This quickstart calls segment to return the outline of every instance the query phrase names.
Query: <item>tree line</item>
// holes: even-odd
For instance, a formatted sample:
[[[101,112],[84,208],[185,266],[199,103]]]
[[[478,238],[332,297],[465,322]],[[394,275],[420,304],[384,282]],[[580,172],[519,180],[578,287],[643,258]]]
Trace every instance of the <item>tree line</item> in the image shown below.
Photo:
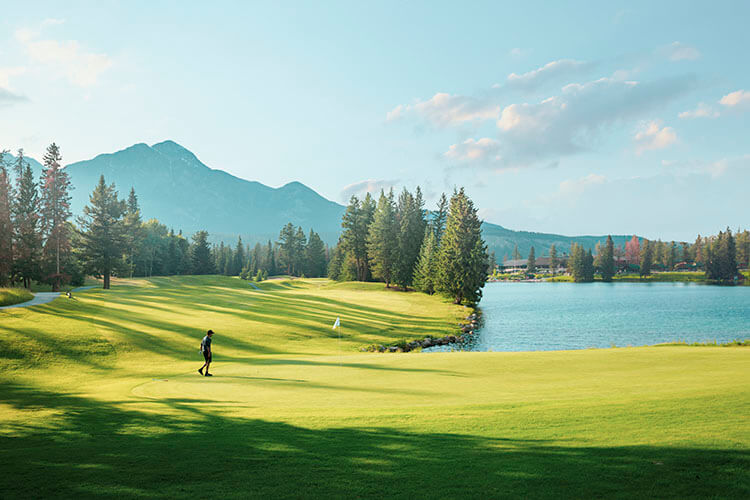
[[[462,188],[454,191],[449,201],[446,196],[442,195],[434,212],[425,211],[422,190],[418,186],[413,194],[405,188],[396,199],[392,188],[388,193],[382,190],[377,202],[368,192],[362,201],[353,195],[342,218],[342,233],[337,244],[331,251],[328,276],[334,280],[381,281],[388,287],[394,285],[403,290],[411,288],[430,294],[438,292],[449,296],[456,303],[477,303],[481,297],[481,290],[486,280],[489,258],[486,245],[481,236],[481,222],[477,215],[477,210]]]
[[[12,162],[4,150],[0,156],[0,286],[17,284],[30,288],[32,281],[51,284],[56,292],[63,284],[82,285],[87,274],[102,278],[105,288],[109,288],[111,276],[139,277],[195,274],[221,274],[259,280],[278,273],[316,277],[327,275],[328,250],[317,233],[311,230],[308,237],[291,223],[282,228],[278,242],[258,243],[251,249],[239,237],[236,246],[210,245],[208,231],[198,231],[189,239],[153,218],[143,222],[137,196],[133,187],[126,199],[121,199],[115,185],[108,184],[102,175],[80,217],[73,224],[70,204],[72,187],[68,175],[61,166],[62,157],[58,146],[53,143],[46,150],[41,178],[37,180],[21,149]]]

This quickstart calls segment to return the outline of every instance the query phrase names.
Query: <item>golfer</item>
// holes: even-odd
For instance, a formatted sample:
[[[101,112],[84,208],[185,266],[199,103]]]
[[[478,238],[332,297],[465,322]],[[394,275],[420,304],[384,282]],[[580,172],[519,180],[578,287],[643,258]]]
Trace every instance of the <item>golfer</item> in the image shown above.
[[[211,350],[212,337],[215,333],[209,329],[206,335],[201,342],[200,350],[203,354],[205,361],[204,365],[197,371],[202,375],[207,376],[213,376],[209,372],[209,366],[211,362],[212,358],[212,348]],[[205,375],[203,370],[205,367]]]

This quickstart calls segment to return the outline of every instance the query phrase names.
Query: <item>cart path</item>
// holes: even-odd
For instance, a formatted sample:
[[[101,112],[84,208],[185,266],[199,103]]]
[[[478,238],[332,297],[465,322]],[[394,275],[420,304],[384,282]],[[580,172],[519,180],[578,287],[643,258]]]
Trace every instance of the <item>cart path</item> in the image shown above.
[[[22,303],[4,306],[0,306],[0,310],[23,307],[28,307],[45,304],[51,302],[62,294],[59,292],[41,292],[34,294],[34,298],[28,301]],[[94,285],[92,286],[84,286],[73,289],[72,292],[77,292],[98,287]]]

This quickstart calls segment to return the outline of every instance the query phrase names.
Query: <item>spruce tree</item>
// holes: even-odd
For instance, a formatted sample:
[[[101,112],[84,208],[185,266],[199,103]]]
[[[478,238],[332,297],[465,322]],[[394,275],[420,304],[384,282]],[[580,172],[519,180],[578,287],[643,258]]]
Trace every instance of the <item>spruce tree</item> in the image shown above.
[[[31,168],[24,158],[23,150],[19,150],[14,169],[16,173],[16,186],[15,193],[16,197],[12,206],[13,213],[14,241],[14,273],[21,278],[24,287],[30,288],[31,280],[40,278],[40,272],[42,239],[39,214],[40,208],[40,201],[37,184],[34,180]]]
[[[305,263],[306,267],[305,274],[310,277],[321,277],[325,276],[327,271],[326,250],[325,245],[319,235],[311,229],[307,244],[305,248]]]
[[[294,260],[294,276],[300,276],[305,273],[306,261],[306,255],[305,250],[307,243],[307,239],[304,232],[301,227],[298,227],[295,233],[294,244],[294,252],[293,256]]]
[[[131,277],[133,276],[136,270],[136,259],[141,250],[145,237],[142,225],[142,219],[138,199],[133,186],[131,188],[127,201],[126,210],[123,222],[124,226],[125,252],[125,264]]]
[[[435,291],[435,287],[437,268],[437,254],[438,250],[437,239],[435,232],[432,228],[427,228],[414,274],[414,286],[416,290],[432,295]]]
[[[594,263],[594,259],[591,248],[585,253],[584,262],[584,282],[593,282],[594,280],[595,268]]]
[[[233,256],[234,260],[231,275],[234,276],[238,276],[243,268],[246,259],[245,252],[245,248],[242,242],[241,236],[239,236],[237,244]]]
[[[441,240],[438,258],[436,289],[453,299],[454,303],[459,304],[463,302],[476,303],[481,299],[483,287],[486,281],[487,251],[481,233],[481,222],[477,215],[477,210],[462,188],[451,196],[449,214],[447,218],[445,231]]]
[[[53,291],[58,291],[63,277],[62,272],[62,264],[64,264],[64,258],[70,250],[70,236],[67,222],[71,216],[69,191],[71,188],[68,174],[61,167],[60,163],[62,159],[58,146],[54,143],[48,147],[43,159],[44,167],[40,184],[41,188],[41,212],[44,243],[43,254],[45,280],[52,284]]]
[[[535,249],[533,245],[530,249],[527,261],[527,265],[526,272],[528,274],[532,274],[536,273],[536,266]]]
[[[418,259],[426,225],[424,217],[423,203],[420,188],[417,187],[416,195],[413,195],[405,188],[399,196],[398,207],[398,221],[399,225],[398,246],[398,251],[394,269],[393,281],[405,290],[412,286],[414,270]]]
[[[521,259],[521,255],[517,243],[514,247],[512,255],[512,259],[515,260],[519,260]]]
[[[445,193],[442,193],[438,202],[438,206],[431,223],[433,231],[435,235],[436,243],[439,246],[445,227],[449,205]]]
[[[103,277],[103,289],[109,289],[111,275],[118,270],[126,246],[125,231],[123,217],[126,210],[126,203],[118,199],[118,194],[114,184],[106,185],[103,174],[90,197],[89,204],[83,208],[83,216],[78,218],[81,240],[81,255],[85,268],[97,277]]]
[[[608,235],[606,242],[602,250],[602,254],[600,260],[600,272],[603,281],[608,282],[612,281],[616,271],[616,267],[614,257],[614,244],[610,234]]]
[[[641,251],[640,272],[641,277],[650,275],[653,263],[654,253],[654,247],[653,243],[648,240],[644,239]]]
[[[676,244],[673,240],[669,246],[665,253],[666,253],[666,267],[668,271],[673,271],[674,269],[677,258],[677,249]]]
[[[556,246],[552,244],[549,251],[550,257],[550,269],[554,277],[556,273],[559,263]]]
[[[5,162],[6,151],[0,151],[0,287],[4,287],[10,284],[13,265],[13,247],[12,242],[13,236],[12,209],[13,195],[9,176]]]
[[[204,230],[195,233],[192,237],[193,242],[190,248],[191,266],[191,273],[198,275],[214,274],[215,270],[214,262],[212,261],[211,252],[208,241],[208,232]]]
[[[387,196],[382,190],[377,205],[368,233],[367,245],[368,255],[373,276],[384,281],[388,288],[393,279],[394,270],[398,256],[399,234],[399,228],[396,217],[396,208],[392,188]]]

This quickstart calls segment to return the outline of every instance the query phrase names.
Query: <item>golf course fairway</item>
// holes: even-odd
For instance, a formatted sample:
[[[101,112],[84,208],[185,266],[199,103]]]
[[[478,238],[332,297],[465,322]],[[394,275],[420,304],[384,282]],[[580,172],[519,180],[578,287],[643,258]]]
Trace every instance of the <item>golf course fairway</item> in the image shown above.
[[[673,346],[520,353],[422,353],[378,354],[358,352],[365,345],[456,333],[456,326],[470,311],[438,297],[386,290],[378,283],[337,283],[321,279],[263,282],[258,291],[236,278],[208,276],[120,280],[109,290],[89,290],[36,307],[0,310],[0,498],[102,497],[145,498],[312,498],[689,497],[750,498],[750,352],[747,348]],[[207,329],[214,329],[212,378],[200,376],[199,342]],[[336,317],[341,317],[342,330],[331,329]]]

